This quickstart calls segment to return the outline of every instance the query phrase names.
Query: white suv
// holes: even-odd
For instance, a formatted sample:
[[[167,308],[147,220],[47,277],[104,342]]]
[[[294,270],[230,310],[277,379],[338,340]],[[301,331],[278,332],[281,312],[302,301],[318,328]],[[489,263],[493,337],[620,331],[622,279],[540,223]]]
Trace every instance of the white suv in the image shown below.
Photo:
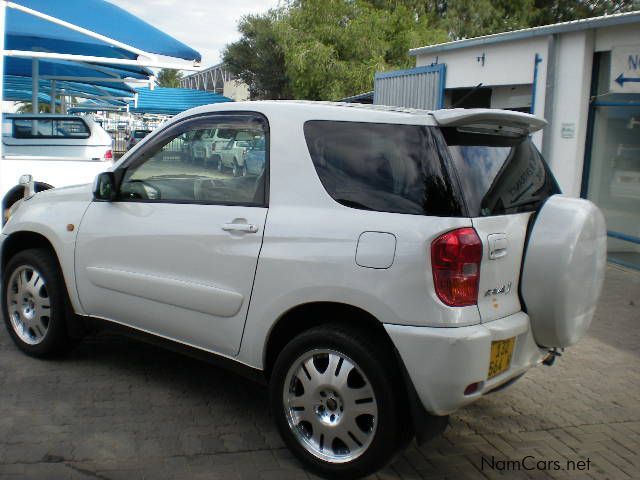
[[[1,242],[3,310],[8,329],[16,344],[29,355],[46,356],[59,352],[94,325],[111,325],[234,366],[269,383],[273,416],[287,445],[298,457],[321,474],[350,478],[371,473],[386,464],[415,434],[421,442],[443,430],[449,413],[512,381],[581,338],[590,324],[601,288],[605,263],[605,225],[600,211],[589,201],[562,196],[550,171],[528,136],[546,123],[530,115],[497,110],[443,110],[434,112],[307,102],[220,103],[187,111],[150,135],[93,184],[41,192],[22,202],[4,229]],[[163,154],[174,139],[214,128],[244,131],[265,145],[265,169],[258,174],[235,177]]]

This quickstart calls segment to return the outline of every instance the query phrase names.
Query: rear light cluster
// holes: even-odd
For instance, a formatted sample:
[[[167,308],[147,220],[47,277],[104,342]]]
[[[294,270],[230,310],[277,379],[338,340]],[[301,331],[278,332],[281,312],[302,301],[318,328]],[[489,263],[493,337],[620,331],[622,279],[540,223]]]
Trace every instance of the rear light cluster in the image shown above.
[[[104,161],[112,161],[113,159],[113,155],[112,150],[107,150],[103,158]]]
[[[441,301],[447,305],[458,307],[477,305],[480,273],[480,265],[482,257],[482,243],[474,228],[461,228],[446,233],[433,240],[431,247],[431,257],[434,282],[436,292]]]

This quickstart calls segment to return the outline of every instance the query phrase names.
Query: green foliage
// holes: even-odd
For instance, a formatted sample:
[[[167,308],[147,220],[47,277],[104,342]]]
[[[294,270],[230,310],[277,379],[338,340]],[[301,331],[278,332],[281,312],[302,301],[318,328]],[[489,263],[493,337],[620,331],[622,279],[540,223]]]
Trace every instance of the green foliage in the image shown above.
[[[475,37],[492,33],[514,30],[530,26],[534,14],[533,7],[534,0],[455,0],[447,2],[441,17],[441,23],[447,30],[452,40]]]
[[[632,10],[634,6],[634,0],[619,0],[615,1],[607,0],[447,0],[439,2],[439,12],[441,23],[448,31],[451,39],[468,38],[500,32],[587,18],[608,14],[619,13]]]
[[[182,74],[179,70],[169,69],[161,69],[157,77],[157,82],[160,87],[173,88],[178,88],[180,85],[180,79],[182,78]]]
[[[229,70],[249,85],[252,98],[333,100],[372,90],[374,73],[413,66],[415,60],[407,55],[408,49],[456,39],[467,38],[516,29],[633,10],[635,0],[306,0],[289,0],[284,7],[263,14],[243,17],[239,25],[241,39],[227,46],[223,54],[223,60]]]
[[[425,17],[416,17],[411,9],[398,2],[391,5],[379,5],[363,1],[325,0],[298,0],[292,4],[278,25],[278,31],[285,53],[285,62],[295,98],[318,99],[337,99],[372,89],[374,72],[410,66],[412,62],[407,53],[409,48],[446,39],[446,33],[431,26]]]
[[[15,112],[20,113],[31,114],[32,112],[33,106],[32,102],[20,102],[20,105]],[[51,105],[48,103],[38,102],[38,107],[39,113],[51,113]]]
[[[631,0],[614,1],[608,0],[534,0],[534,12],[532,21],[532,25],[535,26],[575,20],[608,14],[620,13],[637,9],[639,5],[637,1]]]
[[[252,15],[243,17],[240,22],[238,28],[242,36],[240,40],[227,46],[223,54],[223,60],[228,70],[249,86],[251,98],[283,99],[291,98],[290,85],[285,62],[284,52],[276,31],[276,26],[278,22],[277,13],[273,11],[263,15]]]

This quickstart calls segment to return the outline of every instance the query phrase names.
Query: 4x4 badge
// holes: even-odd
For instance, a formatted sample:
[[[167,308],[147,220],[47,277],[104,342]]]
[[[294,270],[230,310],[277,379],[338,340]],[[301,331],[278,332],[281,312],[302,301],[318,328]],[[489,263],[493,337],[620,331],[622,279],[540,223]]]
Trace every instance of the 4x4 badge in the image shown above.
[[[505,294],[505,295],[510,293],[512,287],[512,283],[510,282],[498,288],[490,289],[486,291],[484,295],[485,297],[498,295],[501,294]]]

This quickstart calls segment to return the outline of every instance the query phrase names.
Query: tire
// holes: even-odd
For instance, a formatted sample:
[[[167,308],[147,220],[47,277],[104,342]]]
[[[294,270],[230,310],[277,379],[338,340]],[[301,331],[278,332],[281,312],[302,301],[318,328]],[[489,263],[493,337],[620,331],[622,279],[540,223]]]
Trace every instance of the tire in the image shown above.
[[[246,177],[248,172],[247,173],[247,168],[245,163],[240,169],[240,174],[242,177]]]
[[[222,170],[221,163],[221,159],[219,155],[216,154],[211,157],[214,165],[214,168],[220,171]]]
[[[234,157],[233,161],[232,172],[233,177],[237,177],[239,173],[239,166],[236,159]]]
[[[400,377],[393,352],[384,343],[357,330],[335,325],[328,325],[313,328],[299,335],[286,345],[276,360],[270,382],[270,403],[275,422],[285,443],[296,457],[319,474],[333,478],[358,478],[375,472],[392,460],[405,440],[404,432],[410,427],[403,424],[408,417],[401,412],[406,411],[402,387],[398,381]]]
[[[3,301],[2,308],[6,326],[13,341],[22,351],[31,356],[45,358],[60,354],[72,347],[68,334],[66,322],[72,313],[64,281],[56,260],[47,249],[29,249],[18,253],[10,259],[3,273]],[[28,330],[23,327],[28,326]]]

